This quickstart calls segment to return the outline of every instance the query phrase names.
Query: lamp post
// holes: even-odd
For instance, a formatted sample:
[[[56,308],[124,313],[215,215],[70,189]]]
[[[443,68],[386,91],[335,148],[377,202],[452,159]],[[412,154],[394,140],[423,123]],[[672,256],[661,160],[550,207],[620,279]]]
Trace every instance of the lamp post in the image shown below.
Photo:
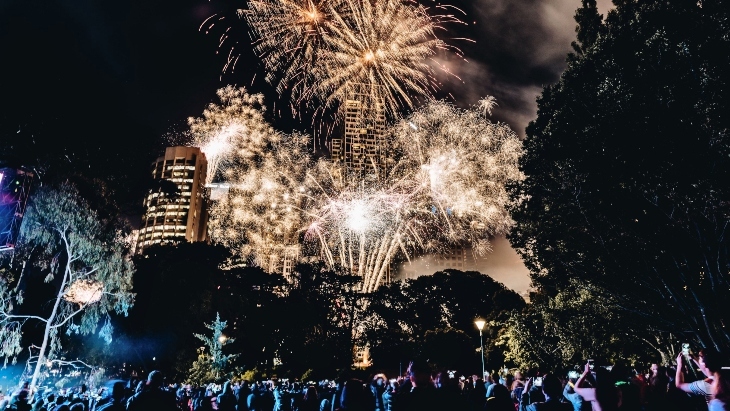
[[[484,348],[483,343],[483,330],[486,323],[483,319],[478,319],[474,321],[476,326],[479,330],[480,340],[480,351],[482,366],[482,378],[484,378],[485,370],[485,363],[483,349]]]

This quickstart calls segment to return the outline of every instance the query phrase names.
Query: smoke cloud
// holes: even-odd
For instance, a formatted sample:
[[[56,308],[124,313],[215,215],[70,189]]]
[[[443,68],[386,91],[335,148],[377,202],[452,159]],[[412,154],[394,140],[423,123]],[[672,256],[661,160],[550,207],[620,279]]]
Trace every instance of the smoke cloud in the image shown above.
[[[499,105],[492,116],[495,120],[505,122],[524,139],[527,124],[536,117],[537,107],[536,99],[544,86],[557,82],[566,65],[566,55],[572,51],[571,43],[576,37],[575,11],[581,6],[581,0],[465,0],[455,4],[466,12],[464,18],[469,24],[462,36],[477,40],[474,44],[456,40],[448,42],[461,48],[464,53],[463,59],[452,54],[439,55],[434,61],[455,75],[439,74],[438,79],[443,85],[444,94],[455,101],[458,106],[465,107],[476,104],[479,99],[488,95],[495,96]],[[505,238],[499,237],[493,240],[493,252],[483,258],[468,258],[463,270],[475,270],[491,276],[522,295],[526,295],[530,285],[529,272],[516,252]],[[407,278],[444,269],[442,262],[436,256],[425,256],[403,265],[395,278]],[[599,11],[604,17],[613,6],[610,0],[597,0]]]
[[[575,12],[581,5],[581,0],[476,0],[457,4],[467,13],[463,18],[470,24],[454,37],[464,36],[475,40],[474,44],[457,40],[446,40],[463,49],[465,62],[457,56],[446,54],[436,57],[436,62],[451,71],[455,76],[440,74],[437,79],[443,84],[444,93],[454,99],[457,105],[464,107],[474,104],[481,98],[487,95],[495,96],[499,105],[494,116],[495,120],[507,122],[520,136],[524,137],[526,125],[535,117],[537,108],[536,99],[544,86],[555,83],[566,66],[566,56],[571,50],[571,42],[575,40]],[[598,0],[599,10],[604,16],[612,6],[609,0]]]

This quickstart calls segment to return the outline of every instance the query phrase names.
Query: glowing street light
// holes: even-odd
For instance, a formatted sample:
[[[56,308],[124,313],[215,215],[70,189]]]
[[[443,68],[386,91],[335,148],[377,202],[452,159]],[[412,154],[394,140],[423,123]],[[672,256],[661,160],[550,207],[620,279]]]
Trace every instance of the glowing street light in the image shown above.
[[[481,319],[477,319],[476,321],[475,319],[475,324],[479,331],[480,339],[480,352],[482,363],[482,378],[484,378],[485,370],[485,363],[483,349],[484,351],[483,340],[483,330],[485,326],[486,323],[487,322]]]

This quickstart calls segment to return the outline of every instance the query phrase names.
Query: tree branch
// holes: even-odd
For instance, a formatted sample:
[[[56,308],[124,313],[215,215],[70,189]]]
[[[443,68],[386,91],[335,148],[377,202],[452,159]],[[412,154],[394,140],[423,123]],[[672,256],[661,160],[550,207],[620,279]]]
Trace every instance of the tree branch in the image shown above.
[[[0,312],[0,317],[4,318],[3,319],[2,322],[3,322],[7,319],[22,319],[24,320],[33,319],[46,323],[48,322],[48,319],[33,315],[19,315],[7,314],[4,312]]]

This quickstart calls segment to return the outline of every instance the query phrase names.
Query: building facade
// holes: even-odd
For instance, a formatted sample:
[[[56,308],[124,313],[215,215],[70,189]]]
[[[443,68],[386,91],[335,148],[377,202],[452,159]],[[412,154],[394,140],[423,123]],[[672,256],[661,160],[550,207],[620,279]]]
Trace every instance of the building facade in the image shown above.
[[[266,272],[282,274],[285,280],[290,284],[292,284],[294,280],[294,269],[301,256],[301,247],[298,245],[279,245],[270,247],[267,255],[264,256],[265,261],[262,261],[262,267]]]
[[[148,192],[143,204],[145,209],[137,242],[136,252],[141,253],[148,247],[157,244],[172,244],[185,241],[194,242],[207,240],[207,217],[205,181],[207,170],[207,159],[198,147],[167,147],[164,156],[160,157],[151,165],[150,176],[155,182],[154,188]]]
[[[344,124],[344,131],[341,138],[333,138],[330,147],[332,159],[347,176],[358,179],[371,180],[381,175],[387,166],[388,156],[385,133],[386,133],[386,124],[385,105],[377,85],[356,84],[348,86],[346,99],[341,108]]]
[[[438,270],[451,269],[465,271],[468,259],[467,249],[464,247],[453,246],[446,250],[440,254],[436,255],[434,260],[435,266]],[[469,257],[474,258],[470,254]]]

